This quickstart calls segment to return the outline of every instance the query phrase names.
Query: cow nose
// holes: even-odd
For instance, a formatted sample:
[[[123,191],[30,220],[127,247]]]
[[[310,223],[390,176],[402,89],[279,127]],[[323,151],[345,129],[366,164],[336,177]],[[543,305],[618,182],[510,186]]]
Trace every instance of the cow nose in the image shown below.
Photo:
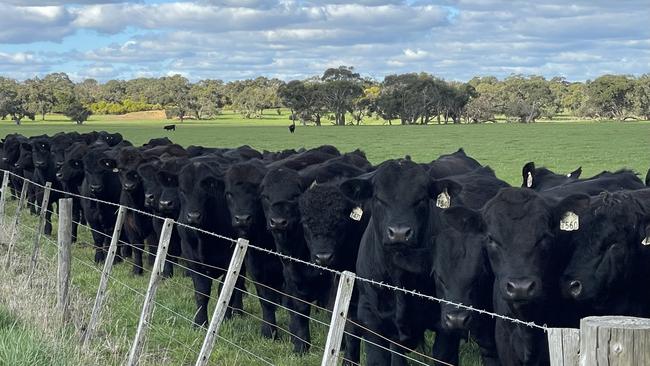
[[[61,179],[63,178],[63,174],[61,172],[57,172],[56,174],[56,178],[60,180]]]
[[[283,230],[287,228],[288,224],[288,220],[283,218],[272,218],[268,221],[270,221],[270,227],[273,229]]]
[[[535,281],[531,279],[520,279],[518,280],[511,280],[506,283],[506,294],[510,300],[527,300],[534,296],[537,289],[537,286]]]
[[[55,164],[57,168],[61,168],[64,164],[65,163],[61,161],[57,161]]]
[[[159,206],[163,209],[168,209],[172,207],[173,205],[173,201],[169,200],[162,200],[160,201],[159,202]]]
[[[90,185],[91,191],[94,192],[101,192],[103,189],[103,185],[99,184],[95,185]]]
[[[45,162],[39,161],[35,161],[34,164],[37,167],[41,167],[45,166]]]
[[[578,298],[582,292],[582,286],[581,282],[577,280],[574,280],[570,282],[569,287],[569,294],[574,298]]]
[[[326,266],[330,264],[332,260],[333,256],[333,253],[317,253],[315,256],[315,263],[319,265]]]
[[[4,157],[1,159],[5,162],[9,161],[10,160],[6,157]]]
[[[153,203],[154,199],[154,195],[149,193],[147,194],[145,194],[145,202],[149,204]]]
[[[411,239],[413,232],[411,228],[406,226],[390,226],[387,230],[388,237],[391,242],[405,242]]]
[[[20,168],[21,166],[21,164],[17,163],[16,163],[13,165],[17,168]]]
[[[234,219],[235,226],[249,226],[251,223],[252,219],[251,215],[236,215],[235,214]]]
[[[187,219],[189,223],[198,223],[201,217],[201,213],[199,212],[188,212],[187,215]]]
[[[444,320],[446,328],[452,330],[468,330],[471,318],[471,314],[466,311],[458,311],[460,312],[447,313]]]
[[[134,189],[135,188],[135,184],[133,183],[124,183],[122,186],[123,189],[129,191]]]

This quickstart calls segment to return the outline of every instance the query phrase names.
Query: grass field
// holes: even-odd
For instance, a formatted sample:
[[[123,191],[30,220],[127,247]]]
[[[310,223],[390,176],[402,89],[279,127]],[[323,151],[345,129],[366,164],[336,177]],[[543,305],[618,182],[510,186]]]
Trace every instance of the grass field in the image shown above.
[[[484,164],[492,166],[499,177],[517,185],[521,183],[520,172],[524,163],[531,160],[560,172],[568,172],[582,165],[586,177],[606,169],[613,170],[628,166],[644,175],[650,165],[650,123],[584,122],[539,123],[530,125],[508,124],[421,126],[298,127],[294,135],[288,134],[286,116],[266,120],[242,121],[226,118],[210,121],[189,121],[177,126],[177,132],[164,133],[161,127],[169,121],[115,120],[100,115],[81,127],[65,121],[28,122],[21,126],[0,122],[0,136],[13,132],[29,135],[75,130],[82,131],[101,130],[118,131],[135,144],[141,144],[150,138],[166,135],[182,145],[233,146],[248,144],[258,149],[272,150],[333,144],[343,151],[359,148],[365,151],[371,161],[376,163],[385,159],[410,155],[417,161],[429,161],[441,154],[452,152],[461,147]],[[156,297],[167,309],[157,306],[143,361],[143,365],[184,365],[193,363],[205,332],[194,328],[172,312],[191,318],[194,310],[190,279],[177,275],[163,284]],[[127,353],[141,307],[141,298],[125,287],[113,282],[109,287],[110,297],[105,314],[109,319],[101,325],[101,339],[94,344],[99,364],[120,364]],[[322,351],[317,348],[303,358],[293,356],[287,335],[280,341],[263,340],[258,335],[259,322],[249,317],[237,317],[226,323],[221,333],[226,338],[280,365],[318,365]],[[80,322],[88,317],[99,278],[98,269],[92,262],[93,251],[86,245],[75,245],[72,281],[79,299],[76,314]],[[252,365],[260,362],[220,341],[212,360],[215,365]],[[122,264],[115,267],[114,273],[118,280],[140,292],[146,289],[147,279],[130,275],[130,266]],[[462,365],[477,364],[476,349],[465,346]],[[313,324],[313,341],[318,346],[323,346],[326,329]],[[249,295],[245,302],[245,311],[259,315],[259,303]],[[22,230],[21,250],[26,251],[31,243],[29,230]],[[35,227],[36,220],[25,213],[25,225]],[[285,312],[280,312],[280,324],[286,328],[288,320]],[[45,257],[54,258],[54,248],[46,245]],[[85,232],[81,242],[86,243],[91,239]],[[317,318],[327,321],[327,314],[317,314]],[[79,324],[70,327],[81,328]]]

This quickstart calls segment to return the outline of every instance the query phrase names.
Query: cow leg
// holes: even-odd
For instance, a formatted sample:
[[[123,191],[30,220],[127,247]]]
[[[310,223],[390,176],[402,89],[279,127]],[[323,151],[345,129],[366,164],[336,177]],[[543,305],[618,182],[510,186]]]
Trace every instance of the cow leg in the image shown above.
[[[383,339],[373,334],[368,334],[363,338],[367,341],[365,349],[366,351],[366,366],[391,366],[391,352],[387,351],[388,347],[388,342]]]
[[[271,339],[277,339],[278,335],[277,331],[276,312],[277,304],[281,302],[280,294],[277,292],[260,285],[256,285],[256,291],[260,298],[260,304],[264,321],[261,326],[261,333],[263,337]]]
[[[442,331],[436,332],[436,336],[432,351],[432,356],[434,359],[443,361],[448,364],[458,364],[458,359],[460,340],[460,336]],[[442,363],[433,363],[437,365]]]
[[[36,189],[32,186],[34,185],[30,185],[28,188],[27,196],[30,208],[30,213],[33,215],[38,215],[39,211],[38,207]]]
[[[43,233],[46,235],[51,236],[52,234],[52,226],[51,219],[53,208],[53,202],[49,200],[48,205],[45,209],[46,209],[45,218],[45,223]]]
[[[143,259],[144,243],[140,240],[135,240],[135,243],[132,243],[135,249],[132,251],[134,263],[133,266],[132,273],[136,275],[143,275],[143,266],[144,268]]]
[[[310,346],[309,318],[311,307],[309,304],[293,299],[288,299],[292,309],[298,313],[291,312],[290,317],[290,331],[292,334],[292,342],[294,347],[293,352],[299,354],[304,354],[309,350]]]
[[[105,254],[103,248],[103,244],[104,238],[101,234],[94,230],[90,230],[93,238],[93,242],[95,247],[95,263],[100,263],[104,261],[105,259]]]
[[[207,310],[209,298],[211,291],[212,284],[212,280],[198,273],[192,273],[192,278],[194,286],[196,304],[197,306],[197,310],[195,315],[194,320],[195,325],[203,327],[207,325],[208,319]]]

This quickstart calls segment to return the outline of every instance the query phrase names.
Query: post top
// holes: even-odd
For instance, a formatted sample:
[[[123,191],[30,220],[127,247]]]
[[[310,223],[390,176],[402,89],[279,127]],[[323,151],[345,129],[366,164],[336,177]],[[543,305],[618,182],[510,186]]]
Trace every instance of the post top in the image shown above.
[[[601,316],[599,317],[593,316],[584,318],[581,321],[581,328],[585,326],[596,327],[638,329],[650,329],[650,319],[625,316]]]

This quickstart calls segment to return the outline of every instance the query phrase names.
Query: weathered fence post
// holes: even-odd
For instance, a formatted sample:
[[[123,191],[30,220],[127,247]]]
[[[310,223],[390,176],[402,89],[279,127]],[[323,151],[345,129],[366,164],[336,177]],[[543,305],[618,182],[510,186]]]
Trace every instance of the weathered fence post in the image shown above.
[[[341,344],[344,333],[348,310],[353,291],[356,275],[348,270],[341,273],[336,297],[334,305],[325,348],[321,364],[323,366],[337,366]]]
[[[110,245],[106,258],[93,308],[90,319],[82,339],[82,347],[87,347],[94,334],[102,308],[111,271],[113,266],[113,262],[115,257],[119,240],[122,230],[126,212],[126,207],[120,205]]]
[[[0,226],[4,234],[5,205],[7,198],[8,187],[9,181],[9,171],[4,171],[2,183],[0,190],[1,194],[0,199]],[[1,240],[4,240],[4,236],[2,236]]]
[[[592,365],[610,366],[617,365],[650,365],[650,319],[620,316],[604,316],[602,317],[591,317],[583,318],[580,323],[580,364],[585,366]]]
[[[52,182],[47,182],[45,186],[39,219],[38,230],[35,235],[34,242],[33,252],[32,253],[28,278],[30,279],[35,269],[37,263],[40,247],[40,240],[43,233],[46,222],[47,207],[48,207],[51,190]]]
[[[23,182],[21,194],[16,211],[13,225],[11,229],[11,234],[8,248],[6,256],[5,269],[9,269],[11,262],[11,258],[12,252],[17,240],[18,232],[18,226],[20,223],[20,219],[23,207],[26,199],[27,191],[29,185],[29,181],[25,179]]]
[[[547,333],[548,337],[550,364],[552,366],[577,366],[579,361],[580,341],[580,333],[579,329],[567,328],[549,328]]]
[[[72,242],[71,238],[72,228],[72,198],[60,199],[58,203],[59,213],[57,241],[58,243],[58,265],[57,288],[57,308],[59,309],[63,321],[67,320],[68,306],[68,293],[70,281],[71,261],[71,246]]]
[[[238,277],[240,273],[241,268],[249,243],[246,239],[238,238],[229,266],[228,271],[225,278],[209,325],[208,330],[196,362],[196,366],[203,366],[207,364],[215,344],[219,329],[224,318]]]
[[[153,311],[155,296],[159,283],[161,279],[167,255],[168,248],[174,222],[172,219],[166,218],[163,224],[155,260],[144,302],[134,341],[128,356],[127,365],[137,365],[143,346],[145,333]]]

